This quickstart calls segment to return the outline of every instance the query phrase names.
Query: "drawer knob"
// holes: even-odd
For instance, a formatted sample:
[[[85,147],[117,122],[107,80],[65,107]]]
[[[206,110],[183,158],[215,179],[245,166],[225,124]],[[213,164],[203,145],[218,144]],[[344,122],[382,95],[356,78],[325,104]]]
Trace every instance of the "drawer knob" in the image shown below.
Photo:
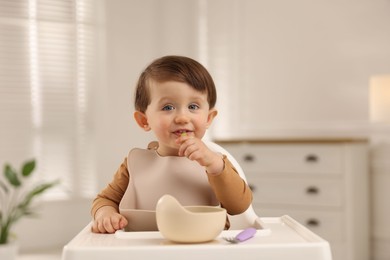
[[[310,155],[307,155],[305,159],[307,163],[308,162],[311,163],[315,163],[319,161],[319,157],[317,155],[313,154],[308,154]]]
[[[320,221],[316,219],[312,218],[313,219],[309,219],[306,221],[306,225],[310,227],[316,227],[320,226]]]
[[[312,195],[319,194],[320,191],[318,187],[312,186],[311,186],[306,189],[306,193]]]
[[[256,159],[255,158],[254,156],[250,154],[246,154],[245,156],[244,154],[244,161],[247,162],[252,162]]]

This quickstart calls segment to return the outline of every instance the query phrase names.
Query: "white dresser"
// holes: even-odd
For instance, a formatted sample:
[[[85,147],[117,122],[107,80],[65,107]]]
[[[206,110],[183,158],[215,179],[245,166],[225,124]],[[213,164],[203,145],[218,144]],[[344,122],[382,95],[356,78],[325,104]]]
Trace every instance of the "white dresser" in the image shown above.
[[[368,190],[369,186],[368,169],[368,140],[341,139],[333,140],[314,139],[310,140],[238,140],[230,141],[214,140],[229,151],[237,160],[245,172],[248,181],[254,192],[253,205],[257,214],[262,217],[274,217],[288,214],[322,237],[330,242],[334,260],[369,260],[369,243],[370,239],[369,230],[369,201]]]

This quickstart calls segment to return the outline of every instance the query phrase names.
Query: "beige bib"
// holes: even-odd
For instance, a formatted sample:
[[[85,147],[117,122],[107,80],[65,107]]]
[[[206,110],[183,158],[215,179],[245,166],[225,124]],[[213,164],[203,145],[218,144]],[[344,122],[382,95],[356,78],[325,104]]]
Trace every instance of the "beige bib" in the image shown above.
[[[148,150],[136,148],[131,150],[128,155],[127,161],[129,174],[129,184],[119,206],[119,210],[126,209],[132,209],[155,210],[158,199],[165,194],[169,194],[175,197],[183,206],[192,205],[208,205],[215,206],[220,205],[209,183],[205,169],[196,162],[192,161],[185,157],[171,156],[162,157],[153,149]]]

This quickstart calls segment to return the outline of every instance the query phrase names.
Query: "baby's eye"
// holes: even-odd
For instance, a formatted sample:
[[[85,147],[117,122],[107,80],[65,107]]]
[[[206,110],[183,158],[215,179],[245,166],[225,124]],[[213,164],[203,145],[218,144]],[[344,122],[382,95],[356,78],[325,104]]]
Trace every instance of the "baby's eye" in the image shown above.
[[[164,111],[170,111],[174,109],[175,108],[171,105],[166,105],[161,109]]]
[[[191,106],[190,104],[188,108],[191,110],[195,110],[199,109],[199,106],[196,104],[191,104]]]

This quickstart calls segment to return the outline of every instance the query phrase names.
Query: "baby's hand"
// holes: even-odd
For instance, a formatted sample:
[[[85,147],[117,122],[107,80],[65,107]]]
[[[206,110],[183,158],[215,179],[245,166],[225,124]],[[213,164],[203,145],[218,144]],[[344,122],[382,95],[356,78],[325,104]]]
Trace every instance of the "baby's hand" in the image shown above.
[[[222,172],[224,167],[224,163],[221,155],[210,150],[207,146],[203,141],[193,136],[188,136],[187,134],[183,134],[176,140],[180,145],[178,155],[187,157],[191,160],[197,161],[198,163],[206,168],[207,173],[212,174],[218,174]]]
[[[128,223],[127,219],[123,216],[118,213],[113,207],[109,206],[104,206],[97,211],[95,215],[95,218],[92,225],[92,232],[97,233],[113,233],[117,230],[124,228]]]

